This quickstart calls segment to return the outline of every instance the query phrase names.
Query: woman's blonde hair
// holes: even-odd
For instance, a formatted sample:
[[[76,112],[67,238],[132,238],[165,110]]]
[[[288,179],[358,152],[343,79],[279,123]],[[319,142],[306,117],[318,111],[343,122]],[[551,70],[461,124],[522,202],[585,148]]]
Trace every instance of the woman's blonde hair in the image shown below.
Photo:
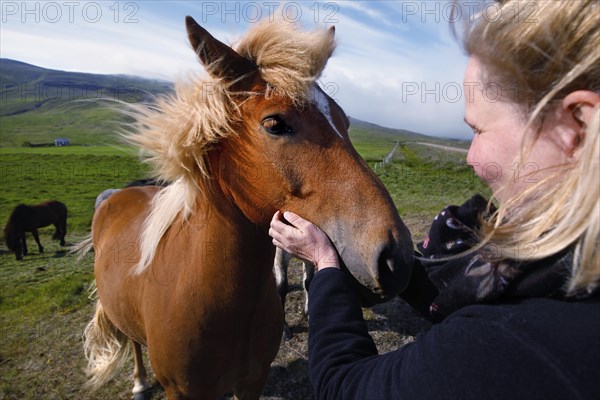
[[[528,120],[527,128],[517,166],[521,168],[539,137],[545,114],[568,94],[578,90],[588,90],[600,94],[600,26],[598,19],[600,4],[597,0],[551,1],[509,1],[494,2],[481,11],[465,32],[464,45],[468,55],[477,57],[486,71],[486,81],[499,84],[507,98],[518,105]],[[591,294],[600,284],[599,236],[600,214],[600,168],[599,161],[600,109],[596,107],[593,118],[579,135],[581,140],[571,163],[555,167],[542,179],[529,185],[527,189],[502,202],[490,219],[483,221],[480,232],[483,246],[490,247],[501,258],[529,261],[547,258],[569,248],[574,250],[572,270],[565,289],[568,295]],[[504,191],[511,194],[512,179]],[[533,182],[536,176],[523,177]]]

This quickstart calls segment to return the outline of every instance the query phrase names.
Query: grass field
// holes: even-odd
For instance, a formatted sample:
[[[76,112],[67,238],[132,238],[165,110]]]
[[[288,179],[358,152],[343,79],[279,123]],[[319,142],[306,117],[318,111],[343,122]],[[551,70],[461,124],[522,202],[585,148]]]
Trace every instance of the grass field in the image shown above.
[[[78,261],[50,239],[52,228],[41,229],[41,240],[47,251],[39,255],[34,240],[28,239],[30,255],[20,262],[15,261],[13,254],[9,254],[3,240],[0,249],[0,399],[130,399],[132,362],[128,364],[120,377],[93,395],[81,388],[85,381],[81,334],[93,311],[93,301],[89,299],[87,289],[93,278],[92,256]],[[135,150],[120,146],[73,146],[61,148],[0,148],[0,180],[3,189],[0,195],[0,219],[5,223],[12,208],[20,202],[33,203],[48,199],[57,199],[67,204],[69,211],[67,243],[74,244],[89,231],[96,195],[106,188],[122,187],[126,182],[146,176],[147,168],[138,162]],[[413,233],[414,240],[422,239],[433,216],[446,204],[462,202],[473,193],[484,191],[483,187],[464,163],[465,156],[406,142],[398,150],[392,162],[376,171],[390,192],[401,215]],[[307,373],[307,324],[299,312],[303,306],[299,265],[296,261],[291,271],[291,287],[286,314],[296,336],[288,342],[283,342],[264,392],[264,399],[311,399],[311,391]],[[409,341],[428,325],[399,300],[364,311],[371,333],[381,351],[389,351]],[[383,140],[374,143],[355,136],[355,146],[372,167],[392,149],[394,143]],[[163,399],[165,394],[153,380],[152,399]]]

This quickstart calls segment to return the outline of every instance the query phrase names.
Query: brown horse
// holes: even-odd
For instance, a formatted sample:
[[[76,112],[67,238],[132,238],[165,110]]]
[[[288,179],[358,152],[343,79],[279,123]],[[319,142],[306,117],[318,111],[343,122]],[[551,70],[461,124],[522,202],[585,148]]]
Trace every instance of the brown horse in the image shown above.
[[[187,85],[178,85],[176,94],[159,99],[154,105],[138,107],[136,129],[129,138],[147,152],[159,178],[173,183],[166,187],[140,187],[124,189],[105,200],[95,213],[92,229],[98,302],[95,316],[86,329],[85,347],[93,384],[101,384],[111,377],[127,353],[127,341],[132,340],[135,355],[134,392],[138,397],[147,385],[140,345],[146,346],[156,378],[166,390],[168,399],[214,399],[232,389],[236,399],[258,399],[282,338],[283,318],[272,269],[275,250],[268,235],[269,221],[276,210],[291,210],[317,223],[332,239],[346,268],[353,274],[367,302],[383,301],[403,290],[412,269],[412,240],[385,188],[353,148],[347,133],[349,121],[342,109],[315,84],[334,48],[333,29],[304,32],[284,21],[257,23],[234,49],[216,40],[190,17],[186,19],[188,38],[210,76]]]
[[[65,246],[65,236],[67,232],[67,207],[59,201],[51,200],[32,206],[20,204],[13,210],[5,227],[4,232],[7,246],[9,250],[15,253],[17,260],[21,260],[28,252],[25,234],[27,232],[31,232],[38,246],[39,253],[43,253],[43,247],[40,242],[37,229],[51,225],[55,225],[55,231],[52,239],[59,240],[61,246]]]

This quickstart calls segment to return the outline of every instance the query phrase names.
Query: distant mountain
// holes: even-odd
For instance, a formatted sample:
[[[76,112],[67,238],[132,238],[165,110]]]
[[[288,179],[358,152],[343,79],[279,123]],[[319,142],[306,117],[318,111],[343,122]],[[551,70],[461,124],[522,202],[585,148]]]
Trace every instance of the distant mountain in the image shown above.
[[[43,68],[14,60],[0,58],[0,92],[2,108],[0,116],[7,116],[19,114],[43,107],[52,106],[74,101],[97,101],[101,99],[134,102],[149,100],[153,94],[163,93],[171,90],[172,84],[165,81],[152,80],[123,75],[109,75],[69,72]]]
[[[48,69],[14,60],[0,58],[0,146],[20,146],[26,143],[52,143],[56,137],[65,137],[70,139],[72,144],[82,144],[109,143],[117,141],[115,133],[119,123],[127,122],[127,118],[118,111],[121,102],[131,103],[151,100],[155,95],[172,91],[172,83],[123,75],[110,75],[70,72]]]
[[[434,137],[419,133],[402,129],[397,129],[385,127],[369,122],[350,117],[350,136],[353,140],[374,139],[390,142],[422,142],[440,144],[463,147],[468,145],[469,142],[458,139],[444,138]]]
[[[150,102],[157,95],[173,91],[173,84],[169,82],[124,75],[108,75],[72,72],[47,69],[11,59],[0,58],[0,146],[20,146],[26,144],[34,144],[53,143],[55,138],[68,138],[72,144],[93,144],[118,142],[118,137],[114,132],[119,129],[119,124],[130,122],[119,110],[121,102]],[[397,141],[412,142],[457,143],[456,141],[440,139],[405,130],[387,128],[351,117],[350,137],[355,144],[378,146],[385,151]]]
[[[422,134],[406,130],[389,128],[378,125],[374,123],[363,121],[349,116],[350,121],[351,137],[359,137],[362,135],[371,135],[376,133],[378,138],[382,140],[397,141],[410,141],[427,140],[434,139],[429,136]]]

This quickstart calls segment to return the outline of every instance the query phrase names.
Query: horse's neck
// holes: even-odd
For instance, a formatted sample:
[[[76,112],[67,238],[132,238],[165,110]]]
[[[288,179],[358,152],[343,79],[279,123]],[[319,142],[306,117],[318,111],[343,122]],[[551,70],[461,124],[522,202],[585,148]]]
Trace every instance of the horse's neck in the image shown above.
[[[234,204],[224,199],[211,199],[210,202],[199,202],[196,209],[188,219],[188,223],[184,224],[190,240],[196,243],[195,252],[206,260],[217,261],[205,263],[204,268],[217,268],[221,273],[225,272],[236,275],[249,272],[259,275],[266,272],[271,273],[274,251],[271,239],[265,230],[246,218],[240,210],[236,208]]]

